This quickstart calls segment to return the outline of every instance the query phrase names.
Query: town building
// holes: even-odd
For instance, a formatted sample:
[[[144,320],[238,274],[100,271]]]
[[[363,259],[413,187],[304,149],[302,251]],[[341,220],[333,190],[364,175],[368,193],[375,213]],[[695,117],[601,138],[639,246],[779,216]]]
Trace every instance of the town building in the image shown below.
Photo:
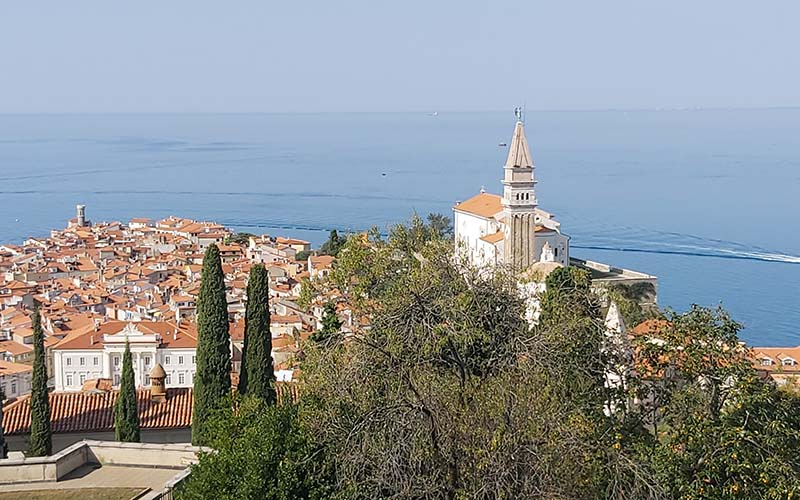
[[[590,273],[594,287],[603,295],[602,289],[610,285],[630,285],[641,284],[641,303],[652,305],[656,304],[657,278],[650,275],[573,257],[570,250],[570,237],[562,232],[561,225],[553,214],[540,208],[536,190],[535,166],[526,134],[521,112],[519,112],[503,169],[503,195],[488,194],[482,187],[478,194],[453,206],[456,257],[480,269],[507,268],[518,275],[527,293],[533,296],[542,290],[545,277],[556,268],[566,266],[577,266]],[[528,317],[536,319],[534,303]]]
[[[87,380],[108,379],[113,387],[119,387],[122,371],[122,358],[126,343],[130,346],[136,387],[150,387],[150,372],[157,364],[163,366],[166,373],[166,384],[171,387],[182,388],[192,387],[196,366],[197,333],[194,324],[188,322],[154,321],[129,322],[110,320],[103,323],[98,322],[93,328],[67,336],[53,347],[55,391],[80,391]]]

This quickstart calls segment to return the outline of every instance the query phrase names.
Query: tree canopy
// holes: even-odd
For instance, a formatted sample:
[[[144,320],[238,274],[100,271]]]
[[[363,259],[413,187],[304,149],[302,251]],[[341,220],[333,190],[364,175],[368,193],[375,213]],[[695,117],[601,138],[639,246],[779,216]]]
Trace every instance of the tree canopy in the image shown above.
[[[31,410],[31,432],[29,440],[28,456],[49,456],[52,452],[52,436],[50,420],[50,414],[49,393],[47,385],[48,377],[46,367],[44,341],[44,334],[41,323],[41,317],[38,303],[36,304],[32,314],[32,321],[34,352],[34,361],[30,402]]]
[[[205,445],[212,439],[206,428],[207,421],[212,412],[220,407],[225,397],[231,392],[231,365],[230,340],[226,294],[224,276],[218,247],[212,243],[208,248],[204,256],[201,278],[201,285],[197,303],[197,329],[198,333],[197,366],[194,381],[194,404],[192,424],[192,442],[196,445]]]
[[[347,239],[327,280],[309,284],[308,303],[321,291],[337,289],[357,321],[343,334],[332,302],[326,307],[317,341],[304,345],[299,406],[262,410],[256,402],[234,401],[218,412],[217,454],[203,458],[185,494],[194,499],[220,491],[223,498],[264,496],[280,491],[281,498],[608,499],[666,499],[789,498],[800,494],[800,399],[756,375],[738,338],[739,325],[722,310],[695,306],[683,313],[619,308],[633,320],[658,315],[651,333],[624,338],[623,346],[612,350],[603,314],[613,294],[598,296],[588,274],[574,267],[558,268],[547,276],[545,291],[538,296],[541,314],[535,326],[525,321],[526,306],[515,276],[502,269],[478,271],[459,263],[446,236],[416,216],[406,225],[397,226],[385,237],[376,230]],[[607,374],[621,365],[630,376],[617,387],[609,387]],[[619,411],[606,411],[611,397],[620,402]]]
[[[135,378],[132,363],[132,357],[129,343],[126,341],[123,357],[121,381],[114,412],[115,418],[115,436],[117,441],[126,442],[140,442],[140,432],[135,383]]]
[[[262,398],[265,402],[275,403],[275,398],[273,360],[271,356],[272,346],[272,339],[270,331],[269,294],[269,279],[267,270],[262,264],[255,264],[251,269],[247,289],[247,297],[245,321],[245,334],[238,390],[241,394],[249,394]]]

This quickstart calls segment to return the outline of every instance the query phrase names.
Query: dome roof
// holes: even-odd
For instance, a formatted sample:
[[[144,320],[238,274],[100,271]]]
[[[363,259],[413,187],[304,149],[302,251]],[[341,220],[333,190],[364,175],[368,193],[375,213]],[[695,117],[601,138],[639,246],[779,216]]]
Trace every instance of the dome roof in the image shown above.
[[[153,378],[165,378],[166,374],[161,364],[157,363],[151,371],[150,373],[150,377]]]

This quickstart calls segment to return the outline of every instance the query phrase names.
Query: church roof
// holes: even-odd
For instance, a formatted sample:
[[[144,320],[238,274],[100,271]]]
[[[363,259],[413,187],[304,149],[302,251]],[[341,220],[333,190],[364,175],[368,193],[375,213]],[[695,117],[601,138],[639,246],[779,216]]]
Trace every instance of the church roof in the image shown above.
[[[456,205],[453,209],[486,218],[492,217],[502,211],[501,198],[500,196],[488,193],[481,193],[469,199]]]
[[[505,167],[533,167],[533,161],[530,152],[529,146],[525,135],[523,122],[517,121],[511,143],[510,142],[509,152]]]
[[[495,233],[483,236],[480,238],[481,240],[491,244],[495,244],[503,240],[505,234],[501,231],[498,231]]]

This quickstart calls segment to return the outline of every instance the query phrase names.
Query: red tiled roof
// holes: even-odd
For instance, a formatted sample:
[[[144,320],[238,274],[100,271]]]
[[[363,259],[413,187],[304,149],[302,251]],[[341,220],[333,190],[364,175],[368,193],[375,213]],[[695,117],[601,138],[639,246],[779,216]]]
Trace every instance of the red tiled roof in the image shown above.
[[[118,391],[98,394],[90,394],[79,392],[50,392],[51,426],[53,433],[113,431],[114,427],[114,406]],[[190,427],[193,407],[192,388],[168,388],[166,402],[156,403],[151,400],[149,389],[138,389],[137,394],[138,410],[141,429],[177,429]],[[6,435],[23,434],[30,432],[30,397],[26,396],[11,403],[3,409],[3,428]]]
[[[463,202],[456,205],[453,209],[486,218],[490,218],[502,211],[501,197],[497,195],[486,193],[481,193]]]

